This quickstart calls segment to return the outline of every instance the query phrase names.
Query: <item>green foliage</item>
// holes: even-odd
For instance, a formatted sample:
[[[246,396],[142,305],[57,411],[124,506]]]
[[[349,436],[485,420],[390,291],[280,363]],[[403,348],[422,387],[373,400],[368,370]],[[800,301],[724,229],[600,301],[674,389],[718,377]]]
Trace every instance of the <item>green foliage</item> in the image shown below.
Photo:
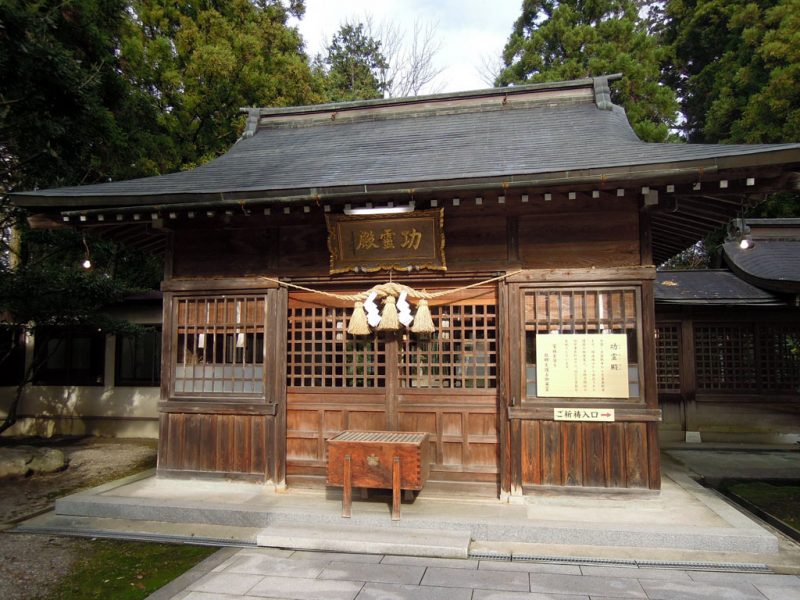
[[[324,58],[318,57],[315,62],[316,75],[321,79],[327,101],[331,102],[381,98],[391,85],[386,80],[386,73],[389,68],[388,61],[381,51],[381,42],[374,39],[365,32],[364,23],[345,23],[333,37]]]
[[[181,544],[160,544],[114,540],[93,540],[78,564],[46,600],[80,600],[113,598],[117,600],[135,600],[144,599],[218,550],[212,547]]]
[[[154,174],[193,167],[224,152],[235,142],[244,120],[238,109],[245,106],[284,106],[313,103],[319,99],[298,31],[286,25],[289,14],[303,14],[302,2],[292,2],[287,9],[279,0],[231,0],[227,2],[201,2],[161,0],[131,0],[126,35],[122,38],[119,60],[122,73],[138,91],[144,92],[157,111],[158,121],[152,126],[159,136],[159,151],[153,153],[143,169]]]
[[[504,49],[503,58],[505,67],[495,83],[502,85],[518,83],[567,80],[621,72],[625,78],[612,84],[613,100],[624,107],[634,129],[640,138],[649,141],[664,141],[670,138],[669,130],[675,120],[677,104],[673,91],[660,84],[660,68],[662,53],[654,37],[649,34],[646,21],[639,17],[636,4],[630,0],[524,0],[521,14]]]
[[[755,481],[728,484],[727,489],[734,494],[753,504],[760,509],[795,529],[800,531],[800,486],[797,481],[775,482]]]
[[[670,0],[667,4],[662,37],[671,51],[666,65],[667,82],[677,90],[685,118],[684,130],[690,141],[708,142],[755,143],[792,142],[800,140],[800,2],[796,0]]]
[[[114,53],[125,25],[125,2],[121,0],[6,0],[0,4],[0,172],[0,183],[5,188],[27,189],[71,184],[92,183],[131,173],[129,165],[138,161],[142,150],[137,143],[140,135],[134,124],[145,126],[154,116],[150,109],[119,74]]]
[[[0,177],[3,191],[88,183],[164,173],[194,166],[227,150],[238,136],[233,123],[243,123],[238,108],[250,105],[285,105],[314,102],[313,80],[298,32],[286,25],[289,14],[302,15],[303,2],[295,0],[285,5],[278,0],[203,2],[160,0],[8,0],[0,4]],[[79,236],[65,232],[26,232],[20,247],[27,253],[16,270],[10,269],[18,246],[5,232],[0,241],[2,255],[0,290],[0,308],[8,322],[72,323],[100,317],[101,300],[114,301],[132,290],[155,286],[160,278],[153,278],[154,260],[97,240],[91,243],[95,267],[89,273],[78,270],[84,248]],[[0,212],[0,230],[23,229],[22,215],[4,200]],[[109,264],[103,265],[103,245],[113,247]],[[134,264],[147,273],[129,273]]]
[[[73,230],[35,230],[25,232],[23,243],[25,253],[16,268],[0,270],[0,313],[3,323],[19,327],[44,326],[78,327],[85,326],[99,327],[110,332],[127,332],[136,329],[124,322],[111,319],[104,314],[105,307],[121,301],[132,293],[156,287],[161,278],[162,265],[159,258],[128,249],[110,241],[85,238]],[[88,247],[93,268],[85,269],[80,266],[87,254]]]

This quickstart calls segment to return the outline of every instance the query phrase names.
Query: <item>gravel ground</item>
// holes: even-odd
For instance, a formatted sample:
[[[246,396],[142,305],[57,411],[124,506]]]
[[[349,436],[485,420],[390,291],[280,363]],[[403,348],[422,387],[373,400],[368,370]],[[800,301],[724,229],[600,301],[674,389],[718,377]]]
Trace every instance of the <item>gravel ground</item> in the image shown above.
[[[55,447],[63,451],[70,463],[63,472],[32,476],[22,479],[0,481],[0,529],[6,529],[15,521],[51,506],[55,498],[80,489],[98,485],[155,465],[156,441],[106,438],[83,438],[76,440],[20,440],[19,444]],[[0,597],[4,600],[27,600],[44,597],[53,590],[79,557],[86,552],[90,542],[84,539],[42,535],[15,534],[0,530]],[[5,439],[3,445],[14,445],[15,441]]]

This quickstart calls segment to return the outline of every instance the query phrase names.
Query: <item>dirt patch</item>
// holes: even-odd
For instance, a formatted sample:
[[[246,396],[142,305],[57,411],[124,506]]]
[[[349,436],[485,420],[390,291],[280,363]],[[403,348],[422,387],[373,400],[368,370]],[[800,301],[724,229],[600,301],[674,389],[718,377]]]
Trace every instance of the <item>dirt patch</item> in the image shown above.
[[[22,479],[0,481],[0,522],[5,527],[19,519],[46,509],[59,497],[81,489],[92,487],[155,466],[156,440],[144,440],[101,438],[47,440],[20,440],[18,444],[24,444],[58,448],[63,451],[68,460],[68,467],[61,472],[29,476]],[[25,600],[47,596],[86,550],[90,542],[86,540],[45,535],[12,534],[5,531],[0,534],[0,598],[7,600]],[[3,440],[3,446],[14,446],[16,440]]]

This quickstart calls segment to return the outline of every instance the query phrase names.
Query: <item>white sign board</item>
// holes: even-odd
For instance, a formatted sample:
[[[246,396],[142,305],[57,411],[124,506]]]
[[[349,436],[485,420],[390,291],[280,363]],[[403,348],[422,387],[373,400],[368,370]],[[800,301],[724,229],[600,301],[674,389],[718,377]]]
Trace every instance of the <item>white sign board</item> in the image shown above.
[[[554,408],[554,421],[581,421],[604,422],[615,422],[615,413],[614,409],[608,408],[586,407],[587,408],[574,407],[564,408]]]
[[[629,398],[628,373],[627,340],[626,334],[536,334],[536,372],[538,397],[589,398]]]

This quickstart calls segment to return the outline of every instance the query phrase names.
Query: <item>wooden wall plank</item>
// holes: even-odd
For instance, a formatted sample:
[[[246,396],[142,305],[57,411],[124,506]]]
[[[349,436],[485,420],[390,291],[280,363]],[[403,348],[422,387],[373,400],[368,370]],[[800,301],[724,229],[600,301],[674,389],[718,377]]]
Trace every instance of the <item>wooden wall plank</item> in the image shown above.
[[[527,420],[522,422],[522,434],[521,438],[522,446],[521,450],[522,454],[522,476],[523,484],[532,485],[540,485],[542,482],[542,475],[541,448],[540,421]]]
[[[606,464],[605,442],[604,435],[604,424],[598,423],[582,423],[582,431],[584,443],[582,460],[583,462],[583,484],[587,486],[598,487],[602,487],[607,486],[608,476],[608,470]]]
[[[541,420],[514,419],[511,424],[520,423],[521,441],[519,452],[523,471],[523,485],[528,486],[572,486],[624,488],[628,487],[658,489],[660,478],[652,461],[653,447],[652,435],[657,438],[657,423],[570,423]]]
[[[213,450],[216,446],[216,438],[215,440],[216,429],[214,425],[214,416],[210,414],[202,414],[198,416],[199,433],[197,443],[199,456],[198,469],[205,471],[213,471],[215,467],[215,459]]]
[[[618,487],[622,488],[627,487],[627,469],[625,460],[626,456],[625,427],[625,423],[611,423],[604,426],[605,448],[607,469],[608,485],[611,487]]]
[[[561,441],[562,485],[569,486],[584,486],[583,477],[583,434],[582,430],[583,424],[579,423],[561,423]]]
[[[171,440],[169,436],[169,414],[160,414],[159,419],[159,438],[157,454],[157,469],[165,469],[170,468],[168,456],[169,452],[169,448],[171,444]]]
[[[649,480],[647,470],[648,465],[646,425],[642,423],[625,423],[625,444],[626,478],[628,487],[635,488],[648,488]]]
[[[228,470],[227,441],[230,437],[230,432],[228,431],[230,424],[230,420],[224,418],[224,415],[214,415],[214,428],[217,432],[217,448],[215,456],[216,460],[216,466],[215,471],[224,472]]]
[[[267,443],[266,428],[266,417],[258,417],[250,420],[251,426],[251,464],[250,473],[263,473],[266,478],[267,472],[266,456],[267,452],[266,447]]]
[[[174,469],[180,468],[183,463],[183,459],[182,450],[187,441],[184,435],[184,416],[181,414],[170,414],[168,417],[169,423],[167,436],[173,442],[169,444],[167,459],[167,468]]]
[[[541,421],[541,451],[539,456],[539,460],[541,464],[542,474],[541,481],[542,485],[563,485],[560,434],[561,429],[558,423],[547,421]]]
[[[653,490],[661,490],[660,446],[657,423],[646,423],[646,430],[647,449],[648,457],[648,475],[649,483],[648,487]]]
[[[200,419],[201,415],[182,415],[184,422],[184,434],[185,438],[184,445],[184,455],[181,462],[183,468],[194,471],[200,469],[201,453],[200,435],[201,431]]]

